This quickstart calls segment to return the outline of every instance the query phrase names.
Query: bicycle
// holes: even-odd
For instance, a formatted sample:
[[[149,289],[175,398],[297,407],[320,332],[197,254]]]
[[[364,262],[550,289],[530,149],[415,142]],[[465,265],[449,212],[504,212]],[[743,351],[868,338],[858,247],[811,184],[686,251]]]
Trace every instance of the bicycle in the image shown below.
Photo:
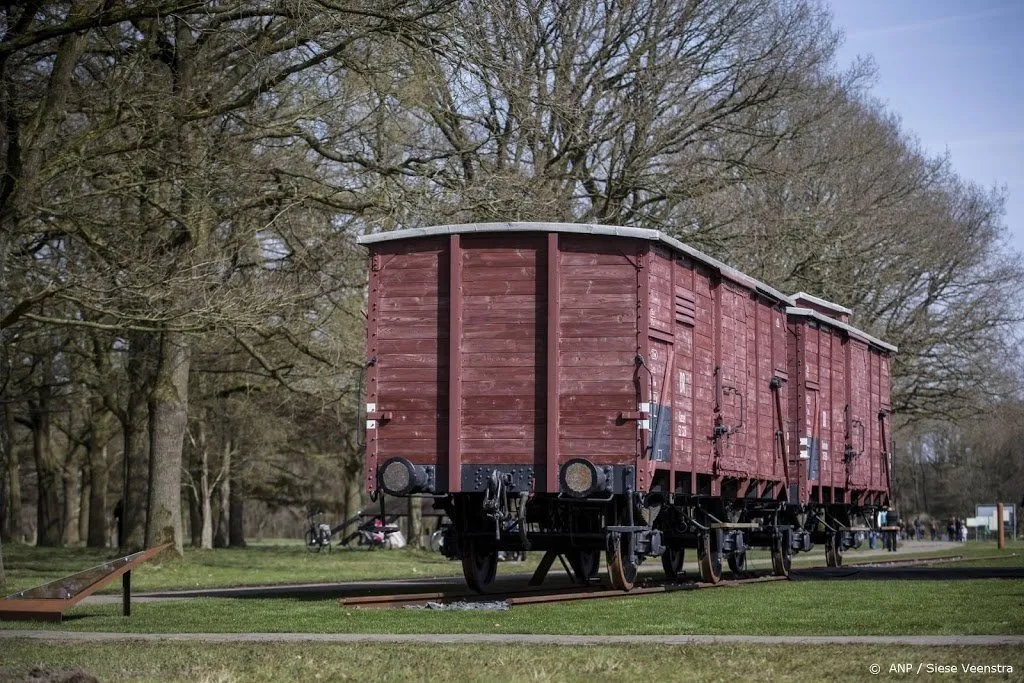
[[[444,536],[445,532],[443,528],[432,533],[429,538],[428,546],[431,551],[437,553],[443,552],[444,544]]]
[[[331,542],[332,530],[330,525],[323,520],[323,511],[309,512],[309,527],[305,534],[305,542],[307,551],[319,553],[326,548],[329,553],[331,550]]]

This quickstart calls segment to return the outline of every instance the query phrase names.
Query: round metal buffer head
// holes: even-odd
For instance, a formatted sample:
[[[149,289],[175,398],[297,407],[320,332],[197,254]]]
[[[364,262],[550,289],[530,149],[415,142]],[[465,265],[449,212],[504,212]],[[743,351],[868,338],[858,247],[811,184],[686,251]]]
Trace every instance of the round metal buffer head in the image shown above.
[[[570,495],[578,497],[584,497],[601,490],[604,488],[604,478],[592,462],[582,458],[577,458],[571,460],[564,465],[561,472],[561,485],[563,490]]]
[[[410,462],[403,458],[393,458],[385,463],[379,470],[380,483],[385,492],[391,495],[407,495],[422,487],[425,482],[425,473]]]

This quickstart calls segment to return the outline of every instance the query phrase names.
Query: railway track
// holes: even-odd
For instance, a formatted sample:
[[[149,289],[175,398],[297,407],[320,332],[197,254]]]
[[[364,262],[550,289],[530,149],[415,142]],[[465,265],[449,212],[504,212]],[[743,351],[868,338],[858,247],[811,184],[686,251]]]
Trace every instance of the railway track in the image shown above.
[[[609,588],[603,584],[553,589],[524,588],[520,590],[507,590],[491,594],[481,594],[465,591],[385,594],[342,598],[338,601],[342,607],[362,609],[385,609],[434,605],[445,607],[457,603],[503,603],[509,607],[536,604],[585,600],[605,599],[656,594],[777,581],[786,578],[767,575],[756,575],[714,584],[687,581],[675,582],[660,580],[650,580],[628,592]]]
[[[476,604],[502,603],[507,607],[586,600],[610,599],[754,584],[784,580],[788,577],[774,576],[764,571],[746,572],[741,578],[728,580],[715,584],[692,581],[673,581],[650,579],[628,592],[610,588],[601,584],[547,589],[526,587],[487,594],[481,594],[459,589],[444,591],[417,593],[395,593],[346,597],[339,600],[341,607],[349,609],[391,609],[411,607],[433,607],[443,609],[459,604],[471,609]],[[946,563],[987,558],[967,558],[961,554],[936,557],[847,564],[850,569],[909,566]],[[797,571],[811,571],[828,568],[823,566],[811,566]]]
[[[1017,553],[1004,553],[1002,554],[972,557],[957,555],[928,558],[913,558],[901,560],[869,561],[854,563],[846,566],[860,568],[925,565],[934,564],[939,564],[964,561],[980,561],[1004,559],[1011,557],[1015,557]]]

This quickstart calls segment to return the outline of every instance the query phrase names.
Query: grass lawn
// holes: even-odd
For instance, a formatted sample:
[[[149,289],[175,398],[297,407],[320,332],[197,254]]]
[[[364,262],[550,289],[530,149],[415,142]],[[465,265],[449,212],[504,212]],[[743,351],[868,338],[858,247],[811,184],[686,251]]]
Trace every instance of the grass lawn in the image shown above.
[[[251,644],[221,645],[202,644],[62,645],[58,648],[37,642],[15,641],[0,658],[0,681],[23,676],[33,667],[43,665],[52,671],[79,668],[105,681],[120,680],[146,681],[411,680],[492,681],[498,679],[545,681],[550,680],[782,680],[805,681],[838,680],[892,680],[889,667],[894,663],[935,664],[957,667],[956,680],[1017,680],[1024,667],[1024,653],[1019,648],[874,646],[870,645],[822,646],[713,645],[688,646],[389,645]],[[962,672],[961,665],[1012,665],[1012,674],[971,675]],[[872,664],[883,668],[882,677],[870,674]]]
[[[199,550],[187,548],[183,559],[157,563],[148,563],[133,572],[133,591],[140,594],[147,591],[296,583],[320,583],[380,579],[461,576],[461,565],[436,553],[406,549],[394,551],[369,551],[362,549],[337,549],[329,553],[309,554],[300,541],[257,542],[244,549]],[[81,548],[40,548],[18,544],[6,544],[2,548],[7,580],[0,591],[4,595],[24,590],[84,570],[117,556],[116,551]],[[879,561],[952,554],[983,555],[996,553],[995,543],[972,543],[953,550],[927,552],[866,555],[863,551],[850,551],[845,558],[850,563],[874,559]],[[541,558],[541,553],[529,553],[527,562],[500,565],[498,573],[531,573]],[[793,564],[797,567],[824,563],[823,548],[816,548],[813,553],[795,555]],[[770,569],[768,552],[753,550],[748,553],[748,566],[752,569]],[[660,574],[660,563],[655,559],[644,564],[642,571]],[[1024,543],[1019,542],[1009,548],[1024,555]],[[687,561],[687,571],[696,572],[695,563]],[[120,589],[114,584],[106,592],[115,592]],[[693,553],[687,553],[687,560],[693,559]]]
[[[789,581],[595,601],[515,607],[506,611],[363,610],[340,607],[335,599],[207,599],[136,602],[131,619],[120,617],[120,604],[83,604],[71,610],[64,624],[37,627],[79,631],[158,632],[473,633],[626,634],[771,634],[775,635],[876,634],[1024,634],[1024,581],[991,579],[926,580],[852,580],[831,579]],[[17,622],[1,622],[0,628],[25,628]]]
[[[69,612],[64,624],[38,627],[73,631],[166,632],[537,633],[562,634],[770,634],[781,635],[852,634],[1024,634],[1024,581],[991,579],[901,580],[832,579],[787,581],[600,601],[515,607],[507,611],[470,612],[342,609],[334,598],[287,598],[207,599],[136,602],[131,619],[120,617],[120,605],[83,603]],[[269,546],[233,551],[188,552],[184,560],[140,569],[136,589],[262,583],[308,581],[450,574],[459,572],[459,564],[419,551],[349,551],[320,556],[308,556],[300,546]],[[66,573],[103,558],[99,553],[77,549],[59,551],[15,546],[14,554],[4,548],[9,573],[16,585],[35,585],[43,577]],[[1018,544],[1016,556],[978,563],[993,566],[1022,566],[1024,554]],[[995,549],[984,544],[970,544],[957,551],[969,557],[991,555]],[[25,628],[22,622],[0,622],[0,629]],[[524,571],[524,565],[503,565],[503,570]]]
[[[254,544],[246,549],[199,550],[187,548],[183,559],[157,563],[149,562],[132,572],[133,592],[140,593],[145,591],[297,583],[316,583],[378,579],[451,576],[462,575],[461,565],[436,553],[406,549],[394,551],[370,551],[362,549],[336,549],[331,552],[307,553],[302,542]],[[2,592],[8,594],[27,589],[100,564],[117,555],[116,551],[84,548],[41,548],[10,543],[2,548],[7,580]],[[107,592],[120,590],[118,581]],[[540,560],[536,557],[530,569]]]
[[[62,625],[0,622],[0,628],[141,633],[261,632],[631,634],[892,635],[1024,634],[1024,582],[1017,580],[832,580],[778,582],[600,601],[517,607],[507,611],[459,612],[342,609],[334,599],[211,599],[135,602],[131,619],[120,617],[120,604],[84,604],[72,609]],[[77,668],[103,680],[218,681],[321,680],[597,680],[889,680],[891,664],[1013,665],[1014,673],[925,675],[925,679],[1019,680],[1024,667],[1024,650],[1018,647],[930,647],[855,645],[550,646],[546,645],[295,644],[123,643],[55,644],[11,639],[0,646],[0,680],[21,679],[38,665],[54,674]],[[346,551],[310,556],[298,545],[260,544],[245,550],[188,551],[183,560],[140,568],[134,583],[137,590],[350,580],[460,574],[459,565],[432,554],[413,551]],[[109,555],[82,549],[52,550],[4,546],[9,593],[102,562]],[[1024,562],[1024,543],[1009,548],[1017,554],[998,560],[970,561],[947,566],[1021,566]],[[969,558],[995,554],[994,544],[971,544],[931,555],[963,554]],[[500,566],[503,573],[528,573],[540,557],[536,552],[531,563]],[[880,561],[909,558],[908,552],[871,557]],[[801,559],[805,564],[822,564],[818,554]],[[751,555],[753,566],[761,566],[768,556]],[[884,668],[880,677],[869,673],[873,663]]]

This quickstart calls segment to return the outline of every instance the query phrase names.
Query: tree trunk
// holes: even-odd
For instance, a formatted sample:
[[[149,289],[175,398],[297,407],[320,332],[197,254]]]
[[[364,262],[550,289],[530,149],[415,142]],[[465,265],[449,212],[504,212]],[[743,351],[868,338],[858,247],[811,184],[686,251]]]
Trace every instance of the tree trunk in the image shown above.
[[[181,473],[183,440],[187,425],[187,408],[190,361],[190,347],[186,336],[179,332],[164,332],[161,337],[159,360],[149,405],[150,463],[146,532],[146,547],[172,542],[174,550],[179,556],[183,554],[181,511]]]
[[[12,447],[8,464],[8,484],[10,493],[9,506],[9,528],[8,535],[11,540],[18,541],[26,540],[22,519],[22,494],[20,482],[20,464],[17,449]]]
[[[63,489],[62,526],[64,544],[69,545],[76,545],[79,541],[80,504],[82,495],[81,469],[76,455],[72,455],[66,461],[62,474],[61,481]]]
[[[109,481],[108,452],[106,444],[98,448],[93,444],[89,458],[89,473],[90,481],[88,519],[87,546],[93,548],[101,548],[106,546],[108,525],[107,514],[107,490]]]
[[[345,482],[345,519],[350,519],[358,513],[361,508],[362,503],[361,494],[361,478],[358,474],[354,476],[349,476]]]
[[[423,547],[422,540],[422,498],[415,496],[408,497],[409,511],[409,530],[408,543],[410,547],[419,549]]]
[[[128,367],[128,396],[123,418],[124,452],[122,466],[122,534],[118,541],[122,552],[135,552],[145,547],[145,537],[147,506],[147,493],[149,474],[149,419],[147,409],[148,396],[151,390],[153,369],[155,364],[156,346],[150,334],[136,333],[130,337]]]
[[[34,414],[32,422],[33,454],[37,475],[37,546],[57,547],[61,545],[62,537],[60,521],[61,509],[59,493],[59,470],[53,461],[50,439],[49,404],[48,388],[44,387],[40,389],[40,403],[32,405]]]
[[[233,444],[230,434],[225,439],[224,450],[222,456],[221,468],[218,480],[218,503],[219,513],[217,519],[216,529],[213,538],[213,547],[218,548],[227,547],[229,535],[230,499],[230,476]]]
[[[199,478],[197,492],[199,500],[199,521],[200,525],[199,542],[199,547],[203,549],[212,549],[213,528],[211,502],[212,494],[210,478],[209,453],[209,446],[206,428],[206,417],[205,410],[199,428],[200,439],[198,445],[199,467]]]
[[[14,416],[5,397],[0,399],[0,447],[3,458],[5,477],[5,485],[0,494],[3,498],[4,514],[0,522],[0,541],[23,541],[23,530],[21,524],[21,492],[19,472],[19,455],[14,438]],[[0,367],[7,367],[5,359]],[[0,354],[7,355],[0,349]]]
[[[197,548],[201,547],[201,529],[202,525],[201,512],[201,507],[198,498],[197,490],[193,487],[187,488],[188,515],[190,539],[190,547]]]
[[[244,501],[242,496],[241,469],[238,458],[232,458],[231,463],[229,480],[228,509],[228,547],[242,548],[246,547],[244,528]]]
[[[46,359],[42,364],[42,379],[36,390],[36,400],[30,402],[33,454],[37,477],[37,546],[60,547],[62,540],[61,517],[62,512],[59,491],[61,482],[60,469],[52,452],[50,416],[51,412],[51,401],[52,363]]]
[[[11,513],[9,501],[10,493],[8,484],[10,471],[10,463],[13,458],[14,443],[13,436],[13,421],[8,418],[10,410],[6,393],[0,393],[0,468],[0,529],[0,542],[9,542],[11,538]],[[8,361],[7,343],[2,333],[0,333],[0,388],[5,386],[10,373],[10,365]]]
[[[79,479],[82,483],[81,490],[79,497],[78,524],[77,526],[79,542],[88,538],[89,521],[91,501],[92,480],[89,474],[88,463],[80,470]]]

